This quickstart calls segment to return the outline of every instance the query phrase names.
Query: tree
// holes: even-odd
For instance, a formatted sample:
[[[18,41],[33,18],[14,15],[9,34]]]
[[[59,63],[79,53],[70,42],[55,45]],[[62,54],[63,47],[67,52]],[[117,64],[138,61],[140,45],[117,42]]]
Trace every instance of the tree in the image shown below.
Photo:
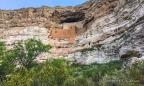
[[[0,42],[0,65],[2,60],[2,59],[4,55],[5,49],[6,51],[5,43],[4,42]],[[4,72],[1,68],[0,66],[0,83],[2,80],[2,78],[4,74]]]
[[[2,71],[4,71],[5,74],[7,74],[11,73],[14,69],[15,65],[16,67],[15,62],[15,58],[14,51],[12,50],[9,50],[5,51],[4,55],[5,54],[2,59],[1,66],[0,67]]]
[[[0,42],[0,60],[2,60],[2,58],[6,49],[5,44],[4,42]]]
[[[14,59],[17,61],[18,61],[18,63],[25,67],[30,67],[34,62],[34,61],[38,55],[42,53],[43,52],[47,52],[53,47],[50,45],[46,45],[42,44],[42,42],[40,40],[30,39],[28,40],[27,41],[23,43],[22,41],[19,42],[14,44],[14,49],[13,49],[15,57]]]
[[[14,62],[16,61],[14,61],[15,55],[12,53],[14,53],[13,50],[6,50],[6,47],[4,42],[0,42],[0,62],[1,60],[0,65],[0,80],[2,81],[5,77],[5,75],[10,74],[12,72],[13,72],[15,66]]]
[[[0,82],[4,80],[6,78],[5,76],[10,74],[14,72],[14,68],[16,67],[17,63],[27,68],[30,68],[35,61],[34,61],[38,55],[42,53],[43,52],[45,52],[50,51],[48,50],[52,48],[52,46],[48,45],[41,44],[43,43],[39,40],[31,39],[30,39],[24,42],[21,41],[17,43],[14,43],[14,47],[12,49],[8,50],[6,50],[5,44],[4,42],[0,42]]]
[[[65,81],[68,76],[67,64],[65,64],[65,61],[60,59],[56,59],[52,61],[46,61],[46,63],[44,63],[41,67],[41,69],[34,68],[32,71],[34,71],[30,74],[33,76],[32,78],[34,82],[33,83],[34,86],[62,86],[63,82]]]
[[[31,79],[29,71],[24,67],[21,67],[19,71],[17,72],[13,72],[11,75],[7,76],[5,80],[3,80],[3,81],[0,85],[3,86],[32,86],[33,80]]]

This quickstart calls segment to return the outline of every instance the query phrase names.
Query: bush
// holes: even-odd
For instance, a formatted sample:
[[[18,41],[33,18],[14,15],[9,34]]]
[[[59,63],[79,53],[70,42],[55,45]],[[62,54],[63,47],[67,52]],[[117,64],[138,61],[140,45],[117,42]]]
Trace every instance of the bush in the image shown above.
[[[29,73],[27,69],[23,67],[18,71],[20,72],[16,72],[6,78],[6,80],[2,81],[4,82],[0,84],[3,86],[31,86],[33,81],[32,78],[29,77]]]
[[[33,72],[34,71],[32,74],[33,74],[34,85],[38,86],[41,85],[39,86],[43,85],[42,86],[45,84],[47,86],[47,85],[50,86],[58,85],[58,86],[62,85],[62,84],[68,76],[67,68],[66,68],[67,66],[64,61],[65,60],[58,59],[56,60],[51,61],[53,62],[48,61],[41,66],[42,67],[38,72],[37,68],[36,71],[34,68]]]
[[[39,40],[29,39],[24,45],[20,42],[15,44],[15,45],[14,49],[8,50],[5,49],[4,43],[0,43],[0,51],[2,61],[0,67],[0,75],[1,83],[0,85],[5,86],[143,86],[144,84],[144,70],[144,64],[139,64],[141,65],[134,64],[132,68],[133,69],[123,69],[122,71],[121,67],[123,62],[121,60],[117,61],[111,61],[108,63],[100,64],[96,63],[96,62],[89,65],[84,65],[75,63],[70,66],[66,65],[69,64],[67,60],[62,59],[58,59],[46,61],[46,62],[33,65],[35,57],[42,52],[44,52],[48,51],[51,47],[50,45],[43,45]],[[14,71],[15,64],[16,60],[24,66],[22,67],[16,71]]]
[[[15,61],[16,59],[19,63],[20,64],[25,67],[29,67],[33,64],[35,59],[36,59],[37,56],[43,52],[49,52],[47,51],[53,47],[49,45],[46,45],[42,44],[42,42],[40,40],[30,39],[28,40],[23,44],[22,42],[15,43],[13,51],[14,51],[15,57]]]

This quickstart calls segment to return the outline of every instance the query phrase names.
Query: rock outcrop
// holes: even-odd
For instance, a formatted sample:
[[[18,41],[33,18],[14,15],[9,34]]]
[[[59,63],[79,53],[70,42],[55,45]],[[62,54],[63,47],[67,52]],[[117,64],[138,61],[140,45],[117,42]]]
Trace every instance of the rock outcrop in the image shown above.
[[[0,41],[5,41],[9,49],[12,45],[11,44],[15,41],[21,40],[25,40],[29,38],[33,38],[40,39],[45,44],[50,44],[54,47],[51,50],[52,54],[44,54],[38,58],[44,57],[44,59],[53,58],[64,57],[74,62],[78,62],[84,64],[88,64],[94,62],[102,63],[107,62],[111,60],[115,60],[124,59],[128,57],[135,57],[133,56],[139,57],[144,55],[144,17],[144,0],[90,0],[82,4],[74,7],[68,6],[70,7],[60,7],[58,6],[53,8],[45,6],[38,8],[24,8],[10,11],[6,10],[0,10]],[[67,36],[58,37],[52,35],[50,28],[57,29],[54,31],[62,31],[62,33],[68,30],[72,26],[76,26],[75,31],[76,35],[72,37],[74,42],[69,42],[69,37]]]
[[[132,57],[129,59],[125,61],[124,62],[122,66],[122,68],[130,68],[134,65],[132,64],[136,64],[137,63],[139,65],[144,62],[144,57],[142,56],[141,58],[133,57]]]
[[[74,39],[76,39],[75,50],[73,51],[79,50],[85,48],[91,47],[95,48],[92,46],[102,45],[97,48],[99,48],[99,52],[101,52],[101,56],[97,54],[98,55],[92,55],[94,54],[89,55],[89,53],[93,53],[95,51],[88,51],[90,52],[86,54],[89,56],[87,56],[80,52],[78,53],[81,53],[80,56],[75,55],[72,57],[76,60],[79,60],[79,58],[83,59],[83,54],[87,59],[82,60],[85,61],[82,63],[87,63],[87,61],[91,63],[92,62],[96,61],[101,63],[101,61],[97,61],[99,56],[100,56],[100,58],[99,60],[103,59],[102,62],[106,62],[110,60],[105,60],[108,59],[112,60],[114,59],[118,59],[125,58],[133,56],[137,56],[138,57],[144,54],[143,45],[144,45],[143,41],[144,41],[143,37],[143,33],[144,27],[143,29],[144,21],[144,10],[143,12],[144,6],[144,1],[137,0],[137,1],[132,0],[130,1],[125,1],[125,4],[124,2],[122,7],[120,2],[117,8],[109,14],[101,16],[103,17],[96,18],[93,22],[91,26],[91,28],[81,35],[78,36]],[[109,55],[105,55],[105,50],[103,50],[104,46],[113,47],[112,50],[108,48],[106,48],[108,52],[106,53],[113,53],[117,52],[116,55],[114,54],[110,56]],[[94,58],[89,58],[89,57],[93,57]],[[96,51],[95,54],[97,53]]]

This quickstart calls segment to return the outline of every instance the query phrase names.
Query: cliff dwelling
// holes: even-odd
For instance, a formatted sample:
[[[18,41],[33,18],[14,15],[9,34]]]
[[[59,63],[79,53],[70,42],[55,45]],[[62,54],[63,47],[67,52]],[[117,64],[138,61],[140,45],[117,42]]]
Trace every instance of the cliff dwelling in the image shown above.
[[[50,28],[50,36],[53,38],[68,38],[68,43],[73,43],[76,41],[74,40],[76,36],[80,34],[85,32],[86,30],[83,28],[79,28],[74,25],[71,25],[71,27],[70,25],[68,29],[56,29]]]
[[[74,43],[74,39],[77,33],[76,30],[76,26],[72,25],[74,26],[71,26],[67,29],[54,29],[50,28],[50,35],[54,38],[68,38],[68,43]]]

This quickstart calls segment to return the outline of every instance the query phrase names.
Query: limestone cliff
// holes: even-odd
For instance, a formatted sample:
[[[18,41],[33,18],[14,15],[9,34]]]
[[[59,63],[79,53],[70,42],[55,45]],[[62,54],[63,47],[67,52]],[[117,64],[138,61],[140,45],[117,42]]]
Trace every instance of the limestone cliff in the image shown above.
[[[90,0],[82,4],[74,7],[68,6],[70,7],[60,7],[58,6],[53,8],[45,6],[38,8],[25,8],[14,10],[0,10],[0,41],[5,41],[8,48],[11,48],[13,42],[21,40],[25,40],[29,38],[34,38],[42,40],[43,43],[48,44],[48,43],[52,45],[51,54],[44,53],[38,57],[38,61],[43,60],[50,58],[65,57],[71,61],[77,62],[85,64],[91,63],[96,61],[100,63],[107,62],[111,60],[114,60],[122,58],[126,58],[132,56],[136,56],[138,57],[144,54],[144,24],[144,0]]]

